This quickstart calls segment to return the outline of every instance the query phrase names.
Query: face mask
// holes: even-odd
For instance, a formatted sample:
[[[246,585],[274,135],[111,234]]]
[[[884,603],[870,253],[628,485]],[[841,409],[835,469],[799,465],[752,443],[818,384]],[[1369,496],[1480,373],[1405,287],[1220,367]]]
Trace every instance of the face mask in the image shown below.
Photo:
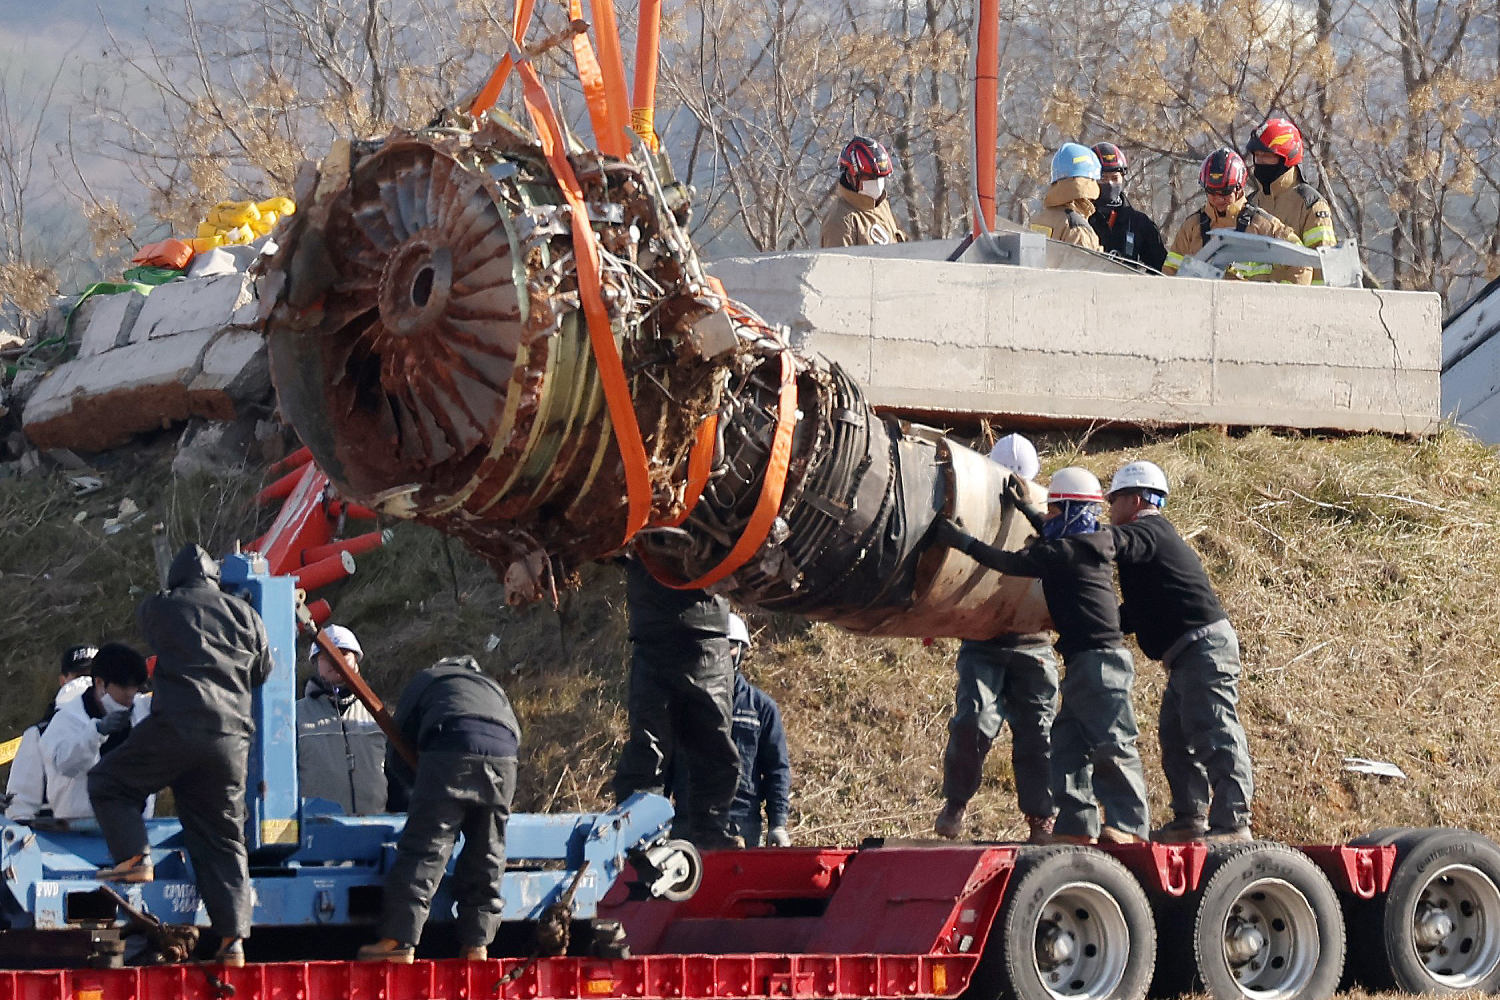
[[[1067,536],[1090,533],[1098,530],[1098,505],[1092,502],[1071,501],[1062,501],[1063,511],[1060,515],[1046,520],[1043,525],[1042,536],[1048,540],[1055,540]]]
[[[1109,205],[1116,205],[1120,203],[1123,190],[1123,185],[1119,183],[1100,182],[1100,199],[1101,203]]]
[[[862,181],[860,185],[859,192],[864,195],[873,199],[878,200],[883,196],[885,189],[885,178],[880,177]]]
[[[1254,164],[1253,169],[1253,174],[1259,184],[1263,189],[1268,187],[1287,172],[1290,168],[1284,164]]]
[[[103,708],[106,714],[129,710],[131,706],[127,705],[123,705],[118,702],[106,691],[100,700]]]

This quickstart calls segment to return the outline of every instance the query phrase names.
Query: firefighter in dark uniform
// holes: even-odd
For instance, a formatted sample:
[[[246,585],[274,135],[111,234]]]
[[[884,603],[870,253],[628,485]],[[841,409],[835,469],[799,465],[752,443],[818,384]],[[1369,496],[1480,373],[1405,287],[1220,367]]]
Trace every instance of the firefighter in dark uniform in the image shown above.
[[[403,691],[393,720],[408,744],[418,752],[415,777],[393,748],[388,748],[387,773],[392,776],[391,799],[399,805],[404,798],[408,816],[386,879],[379,942],[360,948],[359,960],[411,963],[435,893],[459,834],[465,843],[455,864],[451,891],[457,909],[455,930],[463,959],[485,961],[489,945],[501,923],[506,828],[515,787],[521,729],[508,698],[500,684],[482,672],[472,656],[444,658],[415,677]]]
[[[716,849],[743,846],[730,830],[730,810],[739,780],[740,764],[732,733],[735,665],[730,635],[730,613],[727,599],[698,590],[675,590],[657,581],[638,558],[627,561],[627,600],[632,656],[628,695],[629,735],[620,756],[612,786],[617,803],[640,791],[664,795],[667,766],[677,752],[686,760],[691,783],[689,813],[675,829],[702,849]]]
[[[244,965],[243,941],[251,930],[252,904],[245,839],[245,785],[253,724],[252,693],[272,671],[273,661],[264,624],[251,604],[220,589],[219,565],[198,545],[185,546],[169,566],[166,591],[147,598],[136,613],[143,635],[157,657],[152,714],[134,727],[126,740],[88,773],[88,795],[116,865],[98,872],[99,879],[135,883],[153,881],[154,869],[142,815],[148,796],[168,787],[172,789],[198,891],[221,944],[216,959],[227,965]]]
[[[1114,143],[1102,142],[1092,147],[1101,162],[1100,194],[1090,221],[1106,253],[1127,260],[1141,263],[1159,272],[1165,262],[1167,251],[1158,227],[1148,215],[1132,206],[1124,190],[1128,161],[1124,153]]]

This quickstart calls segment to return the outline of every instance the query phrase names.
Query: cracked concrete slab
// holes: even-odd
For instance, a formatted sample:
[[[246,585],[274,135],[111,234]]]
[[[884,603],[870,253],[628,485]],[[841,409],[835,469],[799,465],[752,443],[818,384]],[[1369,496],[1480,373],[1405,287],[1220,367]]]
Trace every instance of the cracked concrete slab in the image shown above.
[[[1135,424],[1220,424],[1421,434],[1435,428],[1439,417],[1440,299],[1429,293],[1287,286],[897,258],[887,253],[792,252],[719,260],[709,268],[731,294],[845,368],[877,406],[932,419],[978,417],[1031,425],[1118,421]]]

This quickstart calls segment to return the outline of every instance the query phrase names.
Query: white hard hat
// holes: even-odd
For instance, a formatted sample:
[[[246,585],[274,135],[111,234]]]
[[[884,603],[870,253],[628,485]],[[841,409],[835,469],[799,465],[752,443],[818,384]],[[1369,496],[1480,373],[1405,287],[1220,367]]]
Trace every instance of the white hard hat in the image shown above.
[[[1066,467],[1055,472],[1050,479],[1047,499],[1049,503],[1059,503],[1065,501],[1102,502],[1103,498],[1100,484],[1097,478],[1086,469],[1079,467]]]
[[[1027,480],[1034,480],[1040,471],[1039,457],[1033,444],[1025,436],[1013,433],[999,439],[989,453],[990,460],[1009,470],[1022,479]]]
[[[323,634],[336,648],[354,653],[358,662],[363,660],[363,651],[354,633],[346,627],[338,625],[328,625],[323,630]],[[309,660],[314,659],[322,649],[315,641],[309,653]]]
[[[739,615],[731,613],[729,617],[728,638],[732,643],[739,643],[748,648],[750,644],[750,637],[746,623]]]
[[[1169,492],[1167,479],[1162,469],[1154,463],[1142,460],[1129,463],[1117,470],[1112,479],[1109,490],[1110,495],[1125,489],[1145,489],[1154,491],[1166,496]]]

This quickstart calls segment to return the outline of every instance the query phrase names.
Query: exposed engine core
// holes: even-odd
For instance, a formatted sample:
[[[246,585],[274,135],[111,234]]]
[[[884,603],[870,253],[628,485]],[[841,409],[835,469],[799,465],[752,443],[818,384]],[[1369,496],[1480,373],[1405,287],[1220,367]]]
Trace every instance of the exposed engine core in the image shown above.
[[[733,302],[706,276],[684,231],[689,202],[663,159],[642,153],[624,162],[586,151],[569,155],[598,249],[599,293],[619,360],[590,340],[570,205],[540,145],[503,116],[491,115],[477,128],[400,132],[383,141],[340,143],[320,165],[305,164],[296,191],[299,205],[260,288],[280,406],[331,479],[349,496],[457,536],[495,565],[515,603],[538,599],[581,562],[613,553],[629,540],[662,580],[721,589],[739,601],[883,634],[985,636],[1046,625],[1037,587],[984,570],[946,549],[927,552],[929,529],[941,512],[956,514],[974,534],[1015,547],[1030,530],[999,498],[1003,470],[938,433],[878,416],[839,366],[790,346],[783,334]],[[651,514],[648,524],[627,540],[629,476],[604,384],[611,367],[623,377],[645,459]]]

